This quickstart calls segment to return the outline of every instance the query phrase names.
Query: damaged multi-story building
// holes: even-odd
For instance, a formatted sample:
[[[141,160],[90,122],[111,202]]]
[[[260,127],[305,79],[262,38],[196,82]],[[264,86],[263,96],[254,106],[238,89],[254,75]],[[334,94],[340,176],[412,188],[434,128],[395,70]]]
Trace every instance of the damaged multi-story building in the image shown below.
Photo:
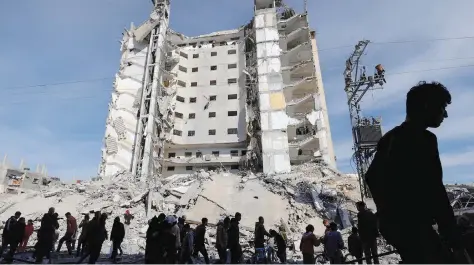
[[[247,168],[262,171],[267,174],[289,172],[292,165],[319,158],[335,168],[335,159],[314,31],[309,28],[308,13],[298,14],[279,0],[254,0],[254,16],[248,24],[236,29],[195,36],[186,36],[169,28],[171,0],[152,0],[154,7],[149,19],[136,28],[133,24],[124,32],[121,48],[122,56],[119,71],[116,76],[105,132],[105,143],[98,175],[105,177],[127,170],[143,180],[159,175],[184,174],[200,169],[224,168],[231,171]]]

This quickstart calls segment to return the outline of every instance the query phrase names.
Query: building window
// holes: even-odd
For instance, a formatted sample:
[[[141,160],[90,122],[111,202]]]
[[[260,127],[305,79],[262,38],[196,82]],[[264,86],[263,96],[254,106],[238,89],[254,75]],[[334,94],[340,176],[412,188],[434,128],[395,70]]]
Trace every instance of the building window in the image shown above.
[[[230,50],[228,50],[228,54],[231,55],[232,54],[236,54],[236,50],[234,49]]]
[[[209,118],[213,118],[216,117],[216,112],[209,112]]]
[[[185,101],[186,100],[182,97],[180,96],[177,96],[176,99],[177,101],[182,102],[184,103]]]
[[[212,155],[216,157],[219,157],[219,151],[212,151]]]
[[[232,79],[228,79],[228,84],[232,84],[237,83],[237,79],[235,78],[230,78]]]
[[[202,158],[202,152],[196,152],[196,157],[198,158]]]
[[[216,101],[216,95],[211,95],[209,99],[211,101]]]
[[[168,158],[172,158],[176,157],[176,153],[168,153]]]
[[[195,136],[195,131],[188,131],[188,136],[193,137],[191,136]]]
[[[228,69],[233,69],[237,68],[237,64],[229,64],[228,67]]]
[[[211,52],[211,56],[217,56],[217,52]]]
[[[217,65],[213,65],[215,66],[211,66],[210,69],[212,71],[218,70],[217,69]]]
[[[190,103],[196,103],[197,99],[196,97],[191,97],[190,99]]]
[[[237,128],[229,128],[228,127],[227,132],[229,135],[236,134],[237,134]]]
[[[186,170],[189,171],[193,170],[193,166],[186,166]]]
[[[193,54],[193,58],[199,58],[199,54]]]
[[[179,70],[183,72],[187,72],[187,68],[180,65],[178,68]]]
[[[188,55],[186,53],[182,52],[178,53],[181,54],[179,55],[187,59],[188,57]]]
[[[167,169],[167,171],[174,171],[175,169],[175,167],[173,166],[168,166]]]
[[[208,131],[208,134],[211,135],[216,135],[216,130],[214,129],[212,129]]]
[[[175,112],[175,117],[177,118],[181,118],[182,119],[183,118],[183,114],[178,112]]]
[[[239,153],[238,150],[231,150],[230,153],[231,157],[237,157]]]
[[[233,170],[238,170],[239,169],[239,165],[231,165],[230,169]]]
[[[237,94],[229,94],[228,96],[228,100],[238,99],[237,98]]]
[[[178,79],[177,84],[182,87],[186,87],[186,82],[179,80]]]
[[[198,72],[198,67],[194,67],[193,69],[192,67],[192,72]]]
[[[185,152],[185,154],[184,154],[186,158],[192,157],[192,152]]]
[[[210,85],[216,85],[216,80],[211,80],[210,83]]]
[[[182,136],[182,131],[174,129],[173,132],[174,135],[178,136]]]
[[[191,87],[197,87],[197,82],[191,82]]]
[[[228,116],[237,116],[237,111],[228,111]]]
[[[191,119],[195,119],[195,113],[189,113],[189,114],[188,118]]]

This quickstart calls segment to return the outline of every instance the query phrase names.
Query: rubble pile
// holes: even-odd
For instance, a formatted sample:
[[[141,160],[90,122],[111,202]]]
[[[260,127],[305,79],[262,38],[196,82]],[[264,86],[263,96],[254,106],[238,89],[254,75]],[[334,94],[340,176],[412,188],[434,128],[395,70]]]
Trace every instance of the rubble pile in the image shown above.
[[[266,229],[285,230],[289,241],[298,247],[301,236],[308,224],[314,224],[316,235],[323,235],[324,229],[322,222],[324,218],[337,221],[345,233],[355,220],[355,203],[358,199],[359,191],[357,178],[341,174],[321,162],[312,162],[292,167],[292,172],[270,176],[248,172],[234,174],[223,171],[198,171],[192,174],[173,175],[163,179],[156,183],[146,184],[138,181],[130,173],[120,173],[108,179],[57,186],[47,192],[15,195],[1,194],[6,198],[1,200],[0,209],[0,218],[3,222],[16,211],[20,210],[25,218],[35,220],[35,227],[39,229],[39,221],[49,207],[55,207],[60,216],[70,211],[79,223],[83,215],[92,211],[106,212],[110,217],[106,227],[110,234],[113,218],[119,216],[122,220],[126,210],[130,210],[134,218],[126,228],[126,236],[122,245],[124,252],[131,255],[145,252],[145,234],[148,227],[148,219],[160,213],[169,215],[186,216],[186,220],[192,224],[199,224],[203,216],[209,219],[208,240],[210,246],[208,250],[211,259],[218,257],[215,247],[215,224],[225,216],[232,216],[237,212],[242,213],[241,228],[241,242],[246,258],[252,255],[253,228],[259,216],[264,217]],[[300,251],[288,251],[288,262],[296,262],[302,259]],[[110,241],[106,241],[101,252],[109,254],[111,245]],[[385,245],[381,244],[381,252],[385,252]],[[147,205],[151,208],[147,218]],[[393,257],[382,261],[390,262]],[[61,223],[61,229],[65,229],[65,225]]]

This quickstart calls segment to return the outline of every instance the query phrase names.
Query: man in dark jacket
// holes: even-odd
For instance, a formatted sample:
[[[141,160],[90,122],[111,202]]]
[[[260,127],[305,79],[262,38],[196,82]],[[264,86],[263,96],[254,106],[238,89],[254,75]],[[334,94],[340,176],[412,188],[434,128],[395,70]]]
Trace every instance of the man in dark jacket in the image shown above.
[[[83,260],[89,256],[89,264],[95,264],[99,257],[103,242],[108,238],[107,231],[105,227],[106,223],[107,215],[108,214],[102,213],[98,219],[94,220],[97,216],[94,217],[88,225],[88,232],[86,236],[87,246],[86,252],[80,259],[77,263],[81,263]]]
[[[242,255],[242,251],[240,243],[239,223],[241,219],[241,215],[238,211],[235,215],[235,217],[231,219],[231,223],[228,232],[228,246],[230,250],[231,258],[231,264],[237,264],[241,262]]]
[[[357,227],[353,226],[351,235],[348,238],[348,247],[349,253],[357,259],[358,259],[358,264],[363,264],[362,259],[361,261],[363,254],[363,247],[362,242],[359,236]]]
[[[55,210],[52,206],[48,211],[43,217],[41,221],[41,225],[38,234],[38,239],[37,248],[35,249],[36,255],[35,253],[37,263],[41,263],[45,256],[50,260],[50,253],[52,249],[55,234],[55,230],[59,227],[58,220],[54,216]]]
[[[14,216],[12,216],[7,220],[3,229],[2,240],[2,244],[0,250],[0,256],[2,256],[7,246],[12,244],[12,235],[13,235],[12,231],[21,215],[21,212],[16,212]]]
[[[85,246],[86,241],[87,229],[89,222],[89,216],[90,215],[86,214],[81,222],[78,227],[81,228],[82,228],[81,233],[78,240],[78,244],[77,248],[76,257],[78,257],[83,254]]]
[[[372,260],[371,255],[373,258],[373,264],[379,264],[377,246],[378,228],[377,219],[376,215],[367,208],[365,203],[359,200],[356,205],[358,212],[357,216],[358,220],[358,225],[359,235],[363,245],[363,248],[367,264],[371,264]]]
[[[21,217],[18,221],[13,224],[13,226],[9,232],[10,248],[9,253],[8,251],[8,256],[7,260],[11,262],[16,251],[18,247],[22,240],[25,233],[25,229],[26,225],[25,218]]]
[[[123,252],[121,248],[121,243],[122,243],[125,236],[125,233],[124,224],[120,222],[120,218],[118,217],[117,216],[114,220],[113,226],[111,232],[110,240],[112,241],[113,248],[111,258],[112,259],[114,263],[116,263],[118,250],[120,250],[120,253],[122,256]]]
[[[255,230],[255,236],[254,234],[255,240],[255,248],[264,248],[265,246],[265,236],[271,237],[269,236],[271,236],[266,230],[264,226],[264,218],[260,216],[258,219],[258,222],[256,223]]]
[[[273,237],[277,246],[277,256],[282,264],[285,264],[286,262],[286,251],[287,245],[286,247],[286,242],[282,236],[281,234],[280,234],[276,231],[271,229],[269,232],[271,236],[272,237]]]
[[[379,219],[379,230],[386,240],[397,249],[404,263],[452,263],[452,252],[448,249],[460,250],[460,234],[457,228],[453,212],[442,179],[442,168],[439,155],[436,136],[426,128],[438,128],[447,116],[446,108],[451,102],[451,96],[449,92],[442,84],[422,82],[410,89],[407,95],[406,108],[407,114],[405,122],[385,134],[378,143],[377,152],[365,176],[369,188],[377,208],[377,215]],[[440,237],[432,228],[433,223],[438,225]],[[425,201],[430,202],[421,207],[416,202]],[[448,242],[448,247],[444,247],[441,236]],[[406,222],[407,216],[416,222]]]
[[[208,223],[208,219],[206,218],[202,218],[202,223],[196,227],[195,232],[195,240],[194,244],[195,244],[194,252],[194,256],[197,256],[199,252],[202,254],[205,260],[206,264],[209,264],[209,258],[205,245],[205,243],[206,227]]]

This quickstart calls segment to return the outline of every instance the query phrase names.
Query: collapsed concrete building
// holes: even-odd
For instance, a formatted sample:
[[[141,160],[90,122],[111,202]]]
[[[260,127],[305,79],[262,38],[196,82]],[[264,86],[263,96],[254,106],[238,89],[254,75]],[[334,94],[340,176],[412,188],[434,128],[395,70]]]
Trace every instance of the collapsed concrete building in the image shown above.
[[[165,177],[175,174],[188,174],[200,169],[212,170],[218,167],[233,172],[243,169],[253,169],[269,174],[290,172],[292,165],[319,158],[335,168],[335,159],[314,31],[310,30],[307,14],[297,14],[280,1],[268,0],[254,0],[255,15],[249,23],[237,29],[212,33],[194,37],[188,37],[169,29],[170,9],[170,0],[153,0],[154,9],[149,19],[138,27],[133,26],[123,33],[121,65],[116,77],[105,130],[105,145],[99,170],[99,176],[106,177],[125,171],[130,172],[145,181],[159,174]]]

